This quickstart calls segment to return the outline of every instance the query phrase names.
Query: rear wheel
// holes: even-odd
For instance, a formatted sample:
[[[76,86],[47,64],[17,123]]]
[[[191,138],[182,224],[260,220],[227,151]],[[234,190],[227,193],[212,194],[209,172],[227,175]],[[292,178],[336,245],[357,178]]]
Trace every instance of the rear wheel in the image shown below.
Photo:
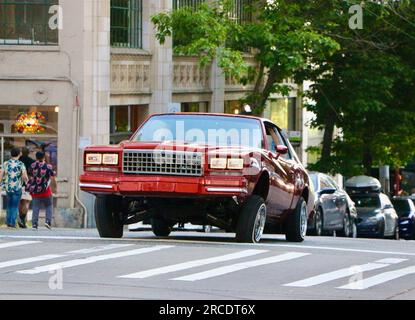
[[[120,214],[116,209],[118,204],[117,198],[111,197],[102,196],[96,198],[94,210],[96,223],[99,234],[101,238],[122,238],[123,234],[123,225]]]
[[[307,209],[305,200],[301,197],[298,202],[297,206],[295,210],[288,218],[286,224],[286,237],[287,241],[294,242],[303,242],[305,239],[307,228]]]
[[[323,213],[321,208],[318,208],[314,217],[314,228],[312,234],[315,236],[322,236],[323,232]]]
[[[258,243],[262,236],[264,231],[266,220],[267,208],[264,199],[256,195],[254,195],[248,199],[248,200],[241,209],[240,216],[237,223],[236,232],[236,238],[237,242],[248,243]]]
[[[165,237],[169,236],[172,230],[172,227],[170,223],[164,219],[160,217],[153,217],[151,220],[151,224],[153,233],[158,237]]]

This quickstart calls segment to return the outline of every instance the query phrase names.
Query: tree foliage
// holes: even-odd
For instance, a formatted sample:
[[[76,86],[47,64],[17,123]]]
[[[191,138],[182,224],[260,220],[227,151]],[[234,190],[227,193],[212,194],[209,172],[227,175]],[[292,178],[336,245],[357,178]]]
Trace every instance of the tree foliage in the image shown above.
[[[244,8],[252,13],[253,19],[238,24],[232,16],[233,0],[218,0],[201,5],[197,11],[187,8],[157,14],[152,19],[157,31],[157,37],[162,44],[167,37],[174,36],[174,49],[176,54],[199,56],[202,65],[217,63],[226,75],[234,77],[244,84],[254,82],[256,87],[244,100],[253,107],[255,113],[261,114],[268,99],[272,93],[288,94],[291,88],[281,83],[288,78],[294,78],[298,84],[307,79],[314,84],[306,94],[311,103],[306,107],[316,115],[313,126],[324,130],[321,159],[312,169],[348,175],[369,173],[372,166],[385,164],[395,166],[404,165],[415,156],[415,136],[412,132],[415,124],[415,0],[368,1],[354,0],[255,0]],[[363,29],[352,29],[349,24],[352,14],[348,10],[354,5],[361,5],[363,10]],[[250,69],[243,58],[249,53],[253,54],[257,62],[257,68]],[[335,137],[336,128],[342,133]]]
[[[184,8],[171,12],[160,13],[151,18],[157,29],[157,37],[162,44],[166,38],[174,34],[175,54],[195,55],[201,57],[201,63],[205,65],[209,64],[216,60],[224,73],[237,79],[242,83],[255,82],[255,90],[246,97],[246,101],[253,107],[255,113],[259,114],[263,111],[266,102],[272,93],[280,93],[285,95],[291,90],[288,86],[280,84],[286,79],[300,72],[310,63],[318,63],[326,59],[339,48],[337,42],[313,27],[308,18],[315,7],[319,5],[325,1],[301,0],[289,0],[269,1],[255,0],[245,6],[245,10],[250,11],[254,18],[250,21],[236,22],[232,16],[234,1],[230,0],[218,0],[213,3],[202,4],[197,11],[188,8]],[[253,53],[258,64],[258,68],[250,69],[243,58],[249,51]]]
[[[415,42],[415,18],[415,3],[398,1],[380,4],[372,1],[365,1],[363,8],[364,29],[360,30],[353,30],[349,28],[346,15],[338,15],[337,23],[330,24],[326,30],[328,35],[337,40],[341,47],[320,69],[310,76],[314,83],[308,96],[317,103],[308,105],[309,109],[317,114],[313,125],[325,130],[321,159],[312,169],[348,175],[370,173],[373,166],[390,165],[397,167],[404,165],[415,156],[415,137],[412,132],[415,124],[414,66]],[[347,12],[347,7],[356,2],[350,1],[337,1],[344,8],[338,12]],[[332,139],[335,126],[343,132],[339,137]]]

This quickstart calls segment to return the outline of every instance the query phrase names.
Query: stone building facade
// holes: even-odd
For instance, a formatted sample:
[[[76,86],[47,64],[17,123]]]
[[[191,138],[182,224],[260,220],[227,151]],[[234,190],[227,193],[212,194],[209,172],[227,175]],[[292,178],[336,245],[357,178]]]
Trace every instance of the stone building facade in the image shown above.
[[[241,111],[239,101],[251,87],[240,85],[230,78],[224,77],[218,67],[200,68],[197,57],[174,57],[172,39],[161,45],[156,41],[151,16],[161,11],[168,11],[188,1],[170,0],[36,0],[28,1],[2,0],[0,4],[0,128],[1,160],[7,160],[9,150],[12,146],[27,147],[33,152],[44,150],[57,171],[58,191],[56,195],[55,225],[59,226],[78,227],[93,224],[92,217],[93,199],[79,192],[78,177],[82,168],[82,149],[85,145],[116,143],[128,137],[149,114],[178,111],[237,113]],[[288,130],[300,135],[303,127],[301,101],[297,97],[298,91],[294,90],[289,98],[273,97],[264,115],[273,118]],[[253,58],[247,57],[250,63],[255,64]]]

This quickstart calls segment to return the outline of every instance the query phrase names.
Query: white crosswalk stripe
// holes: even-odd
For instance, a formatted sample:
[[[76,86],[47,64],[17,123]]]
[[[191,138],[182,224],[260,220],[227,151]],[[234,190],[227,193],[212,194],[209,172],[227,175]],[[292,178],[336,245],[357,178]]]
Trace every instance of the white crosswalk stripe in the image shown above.
[[[286,284],[283,286],[296,287],[310,287],[347,277],[351,277],[365,272],[383,268],[390,266],[391,264],[395,264],[406,261],[408,260],[406,259],[389,258],[391,259],[387,259],[379,260],[374,263],[369,263],[361,265],[352,266],[331,272],[322,274],[299,281],[298,281],[292,283]]]
[[[33,257],[0,262],[0,269],[21,265],[50,260],[67,257],[67,256],[79,254],[85,254],[94,253],[116,249],[124,248],[133,245],[131,244],[113,244],[109,245],[84,249],[72,251],[66,253],[60,254],[54,254],[44,255]]]
[[[348,284],[344,286],[338,288],[338,289],[361,290],[367,289],[387,282],[403,277],[408,275],[415,274],[415,266],[411,266],[406,268],[387,272],[379,274],[375,276],[364,279],[354,282]]]
[[[174,246],[161,246],[157,246],[137,249],[119,252],[104,255],[94,256],[89,257],[81,259],[69,260],[53,264],[36,267],[32,269],[17,271],[17,273],[26,274],[36,274],[58,270],[68,268],[84,265],[90,264],[102,261],[120,258],[143,254],[158,251],[165,249],[173,248]]]
[[[119,278],[140,279],[146,278],[158,275],[180,271],[216,263],[229,261],[239,259],[256,255],[268,252],[268,250],[246,250],[244,251],[238,252],[221,256],[203,259],[190,261],[186,262],[163,267],[148,270],[127,275],[119,276]]]
[[[203,280],[224,275],[235,272],[250,268],[272,264],[291,260],[299,258],[310,255],[309,253],[291,252],[288,253],[262,259],[244,262],[227,266],[217,268],[207,271],[185,276],[172,279],[178,281],[190,281],[188,282]]]
[[[35,244],[41,243],[41,241],[16,241],[14,242],[0,243],[0,249],[8,248],[12,247],[16,247],[21,246]]]

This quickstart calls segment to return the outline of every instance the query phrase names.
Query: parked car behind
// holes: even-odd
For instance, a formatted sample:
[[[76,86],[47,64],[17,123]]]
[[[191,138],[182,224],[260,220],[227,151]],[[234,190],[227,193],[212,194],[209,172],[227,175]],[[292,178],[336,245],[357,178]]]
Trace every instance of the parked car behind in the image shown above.
[[[352,200],[355,202],[358,214],[357,225],[357,229],[358,237],[373,237],[384,238],[399,239],[399,231],[398,216],[388,196],[382,193],[359,193],[351,195]]]
[[[400,237],[409,240],[415,240],[415,206],[413,200],[409,198],[405,198],[395,198],[391,200],[399,217],[399,223]]]
[[[347,193],[329,176],[325,174],[316,172],[309,173],[316,195],[314,214],[310,217],[309,224],[309,233],[312,235],[320,236],[327,232],[337,231],[341,236],[352,237],[356,237],[357,230],[356,225],[357,213],[355,205]]]

